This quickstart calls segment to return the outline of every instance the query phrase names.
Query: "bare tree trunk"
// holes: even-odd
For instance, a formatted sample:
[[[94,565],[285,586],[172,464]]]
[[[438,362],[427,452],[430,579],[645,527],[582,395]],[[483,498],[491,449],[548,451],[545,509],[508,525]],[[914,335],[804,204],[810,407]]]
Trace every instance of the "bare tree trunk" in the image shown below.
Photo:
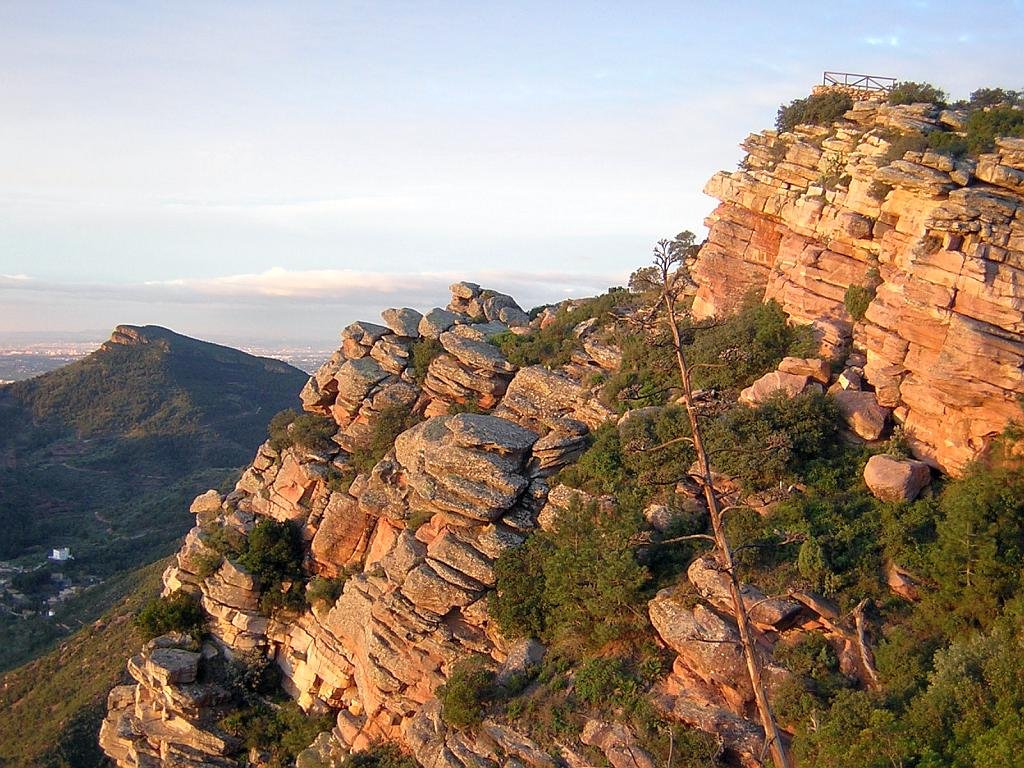
[[[683,398],[691,428],[692,442],[696,453],[701,481],[712,525],[717,554],[729,579],[729,590],[748,673],[760,719],[775,768],[790,768],[791,764],[773,715],[761,675],[761,667],[756,655],[747,612],[742,600],[741,586],[733,559],[731,548],[725,536],[721,506],[714,488],[710,462],[704,445],[697,412],[693,403],[691,382],[676,319],[674,294],[665,289],[662,297],[669,322],[682,386]],[[662,267],[666,287],[671,279],[666,267]]]

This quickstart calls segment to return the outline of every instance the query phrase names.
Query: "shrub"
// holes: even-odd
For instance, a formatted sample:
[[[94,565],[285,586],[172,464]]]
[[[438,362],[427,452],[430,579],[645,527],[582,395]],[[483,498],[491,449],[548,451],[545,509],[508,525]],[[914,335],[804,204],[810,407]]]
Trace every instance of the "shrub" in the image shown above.
[[[351,457],[352,463],[358,471],[363,473],[370,472],[373,468],[387,453],[393,446],[396,439],[401,433],[418,423],[419,417],[406,406],[398,404],[383,408],[372,420],[370,434],[364,443],[356,448]]]
[[[303,551],[301,532],[298,526],[290,521],[284,522],[265,519],[257,523],[245,541],[244,548],[238,556],[238,563],[259,580],[262,592],[260,599],[261,610],[268,615],[281,608],[299,610],[305,606],[305,595],[300,583],[303,577],[302,563]]]
[[[330,714],[315,717],[307,716],[293,701],[272,705],[261,701],[254,705],[234,712],[218,722],[219,726],[230,735],[240,738],[247,749],[254,749],[270,752],[270,760],[262,764],[270,768],[282,768],[294,764],[295,757],[309,746],[319,733],[332,729],[334,719]]]
[[[179,591],[169,596],[162,597],[149,601],[135,617],[134,622],[146,640],[172,632],[177,632],[199,636],[204,632],[205,616],[197,600],[188,594]]]
[[[333,445],[332,437],[337,430],[337,425],[332,419],[317,414],[305,413],[299,414],[292,409],[286,409],[272,417],[268,429],[271,447],[279,452],[293,446],[298,446],[309,450],[320,451],[330,449]]]
[[[547,607],[545,603],[544,554],[543,538],[536,534],[520,547],[509,548],[502,552],[495,564],[496,590],[491,593],[489,600],[490,613],[507,638],[540,637],[544,635]]]
[[[300,447],[312,450],[328,450],[335,446],[331,439],[338,429],[337,425],[332,419],[318,414],[302,413],[293,421],[288,431],[295,444]]]
[[[224,558],[220,552],[213,551],[201,552],[193,557],[193,563],[195,566],[195,573],[202,578],[207,578],[217,571],[223,562]]]
[[[902,160],[908,152],[923,152],[930,148],[929,139],[921,133],[902,134],[893,132],[885,134],[884,138],[888,141],[889,146],[882,158],[883,164],[887,165],[896,160]]]
[[[327,489],[333,492],[347,493],[354,479],[354,474],[350,472],[342,472],[333,466],[329,466],[326,473],[324,480]]]
[[[816,346],[809,328],[789,326],[784,310],[774,300],[763,303],[752,295],[747,297],[736,314],[723,320],[705,322],[683,330],[688,362],[692,372],[693,385],[697,388],[734,389],[745,387],[777,365],[787,355],[806,357],[814,354]]]
[[[289,408],[281,411],[274,415],[271,419],[268,426],[268,431],[270,439],[270,444],[273,449],[280,452],[290,447],[293,443],[292,439],[288,433],[288,429],[297,416],[297,412],[293,409]]]
[[[580,342],[570,330],[580,323],[591,318],[601,318],[616,307],[636,301],[625,288],[616,287],[597,297],[580,303],[572,308],[562,306],[557,310],[555,321],[543,330],[534,330],[527,334],[519,335],[509,332],[494,336],[489,341],[500,349],[509,362],[520,367],[532,365],[544,365],[550,368],[570,362],[573,351],[580,347]]]
[[[942,90],[928,83],[911,81],[898,82],[888,95],[888,103],[895,105],[905,105],[917,103],[927,103],[945,105],[946,93]]]
[[[1003,105],[1012,106],[1019,106],[1024,105],[1024,94],[1020,91],[998,88],[980,88],[971,93],[967,109],[974,110]]]
[[[423,337],[412,344],[410,351],[409,373],[418,384],[422,385],[426,378],[430,363],[445,350],[438,339]]]
[[[637,681],[630,675],[623,659],[598,657],[584,661],[574,676],[574,695],[583,703],[591,707],[602,707],[613,701],[619,704],[642,693]]]
[[[341,768],[418,768],[418,764],[415,759],[403,752],[397,744],[390,742],[379,742],[370,746],[367,750],[351,753],[341,764]]]
[[[247,651],[236,652],[235,657],[228,662],[225,672],[225,681],[228,687],[240,701],[251,705],[258,701],[258,696],[272,694],[277,691],[281,681],[281,669],[262,649],[256,648]]]
[[[852,98],[847,94],[835,91],[831,91],[795,100],[786,105],[780,106],[776,118],[776,127],[781,131],[792,131],[796,126],[804,124],[827,126],[840,119],[853,105]]]
[[[809,391],[791,398],[778,394],[754,408],[737,405],[718,418],[706,423],[705,436],[716,469],[737,479],[748,489],[759,490],[802,476],[809,462],[828,452],[834,444],[840,421],[838,408],[829,396]]]
[[[476,726],[483,720],[488,703],[494,695],[494,673],[487,667],[483,657],[474,656],[463,659],[455,664],[446,683],[437,690],[437,697],[441,703],[442,717],[447,724],[460,729]]]
[[[479,404],[479,400],[475,397],[469,397],[464,403],[454,403],[449,406],[448,410],[448,414],[453,415],[465,413],[470,414],[482,414],[486,412]]]
[[[512,635],[537,634],[547,642],[566,641],[585,647],[595,647],[612,640],[628,639],[646,625],[640,591],[649,578],[647,571],[637,563],[634,552],[634,539],[639,529],[640,512],[629,511],[603,512],[593,503],[584,505],[575,501],[555,519],[555,531],[534,533],[524,554],[503,553],[496,568],[497,586],[492,602],[498,624]],[[518,566],[535,575],[533,579],[524,578]]]
[[[872,286],[856,285],[849,285],[844,294],[844,304],[847,311],[854,320],[859,322],[863,319],[869,306],[875,295],[875,288]]]
[[[967,153],[973,156],[993,151],[996,137],[1024,137],[1024,110],[1003,106],[985,110],[973,111],[968,118],[966,128],[966,145]]]
[[[348,576],[344,575],[339,577],[332,578],[316,577],[312,579],[307,587],[306,594],[307,601],[311,604],[322,603],[327,607],[333,606],[341,595]]]

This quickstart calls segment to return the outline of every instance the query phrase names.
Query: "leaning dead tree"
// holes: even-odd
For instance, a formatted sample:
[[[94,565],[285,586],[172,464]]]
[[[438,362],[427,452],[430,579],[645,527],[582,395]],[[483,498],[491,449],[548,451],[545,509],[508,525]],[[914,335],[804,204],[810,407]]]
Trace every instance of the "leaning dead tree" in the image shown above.
[[[716,555],[729,579],[729,591],[749,678],[767,745],[776,768],[790,768],[791,764],[769,703],[761,672],[761,664],[756,654],[748,613],[742,598],[742,590],[733,557],[733,553],[724,531],[724,511],[714,485],[710,461],[704,444],[697,410],[694,404],[690,373],[685,356],[677,318],[677,301],[690,285],[684,261],[692,247],[692,234],[688,240],[678,237],[674,241],[660,240],[654,251],[654,266],[646,271],[645,281],[657,291],[658,303],[663,307],[670,332],[681,382],[682,396],[691,429],[691,441],[697,457],[697,479],[703,490],[710,518]]]

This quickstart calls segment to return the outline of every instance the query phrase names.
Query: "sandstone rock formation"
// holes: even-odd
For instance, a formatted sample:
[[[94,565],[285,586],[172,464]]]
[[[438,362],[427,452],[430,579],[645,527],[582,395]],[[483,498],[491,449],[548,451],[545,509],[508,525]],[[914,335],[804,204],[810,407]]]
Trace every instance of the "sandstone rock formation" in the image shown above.
[[[1016,398],[1024,391],[1021,369],[1024,364],[1024,194],[1020,180],[1024,171],[1020,139],[999,139],[996,151],[973,162],[926,152],[890,159],[885,156],[898,135],[935,130],[945,118],[938,109],[921,105],[893,106],[868,100],[856,102],[843,120],[830,128],[801,126],[791,133],[763,132],[749,136],[742,146],[748,152],[740,170],[715,174],[704,191],[722,201],[708,219],[709,235],[691,271],[698,287],[693,310],[699,318],[722,314],[734,307],[749,293],[779,302],[795,323],[810,324],[816,331],[824,354],[843,356],[850,347],[865,351],[864,378],[882,407],[893,409],[893,418],[905,428],[917,457],[954,474],[985,449],[1007,422],[1021,414]],[[851,317],[843,303],[850,285],[875,290],[863,320]],[[874,425],[862,436],[875,440]]]
[[[549,327],[561,316],[552,308],[531,319],[511,297],[464,282],[454,284],[448,308],[384,310],[381,324],[357,322],[342,330],[340,348],[310,379],[300,395],[305,411],[325,417],[333,435],[315,448],[265,443],[230,494],[204,493],[191,505],[197,521],[164,577],[165,592],[189,592],[200,601],[213,642],[200,646],[186,638],[159,638],[128,663],[134,683],[112,691],[101,744],[118,766],[234,766],[239,745],[216,727],[231,695],[203,676],[204,663],[252,652],[267,654],[281,670],[283,688],[306,712],[333,712],[336,726],[310,745],[305,764],[333,764],[379,741],[398,741],[428,768],[555,767],[546,750],[503,722],[486,718],[474,734],[446,726],[435,692],[467,654],[487,656],[506,681],[544,657],[537,643],[506,641],[487,611],[497,558],[538,529],[556,530],[559,514],[575,502],[595,502],[602,514],[614,513],[614,500],[559,485],[552,477],[582,454],[593,431],[618,420],[619,430],[662,409],[639,409],[620,418],[597,396],[596,378],[618,370],[624,357],[593,318],[573,328],[571,361],[556,368],[513,365],[490,338]],[[924,152],[886,161],[895,131],[927,130],[945,118],[920,106],[897,108],[862,100],[837,126],[750,136],[743,170],[715,175],[707,189],[723,201],[709,219],[710,234],[691,270],[698,284],[693,311],[703,317],[727,313],[750,294],[779,301],[793,322],[812,325],[820,345],[819,357],[786,359],[741,394],[741,401],[755,406],[780,391],[789,396],[829,388],[851,432],[868,442],[883,439],[894,422],[902,427],[919,459],[956,473],[1017,413],[1024,359],[1024,209],[1020,179],[1024,166],[1024,142],[1003,141],[975,165]],[[660,591],[646,606],[651,624],[675,663],[651,694],[664,716],[717,735],[727,752],[748,766],[760,765],[763,746],[725,577],[712,556],[690,563],[684,584]],[[741,590],[772,696],[789,675],[775,660],[776,647],[818,632],[833,646],[843,673],[868,685],[874,672],[857,630],[826,599],[803,591],[773,598],[749,583]],[[261,605],[264,585],[224,545],[246,538],[261,519],[293,522],[302,533],[306,574],[345,582],[338,600],[268,615]],[[567,764],[584,766],[578,745],[593,747],[614,767],[654,765],[625,724],[595,719],[561,753]],[[929,465],[874,456],[864,478],[879,499],[914,499],[929,478]],[[701,514],[699,494],[680,482],[675,506],[651,505],[643,513],[652,530],[669,531],[683,509]],[[379,426],[397,413],[409,420],[390,446],[362,462]],[[763,511],[779,499],[746,497],[723,477],[724,501]],[[892,564],[886,577],[896,593],[915,600],[913,580]],[[863,317],[850,317],[844,297],[852,285],[871,297]]]
[[[311,746],[311,754],[337,759],[380,740],[396,740],[413,750],[421,764],[456,767],[506,764],[511,759],[527,765],[554,767],[542,748],[501,723],[485,722],[486,743],[448,728],[440,718],[434,693],[455,662],[469,654],[483,654],[510,669],[536,663],[543,649],[506,645],[487,613],[487,593],[495,585],[494,562],[504,549],[521,544],[535,525],[549,493],[546,478],[580,456],[588,433],[613,415],[571,366],[562,371],[535,367],[517,370],[487,338],[531,320],[510,297],[463,283],[452,286],[452,305],[422,314],[406,309],[384,311],[386,326],[358,321],[343,330],[341,348],[311,378],[301,394],[305,410],[330,418],[338,429],[328,450],[263,445],[231,494],[203,493],[191,506],[197,522],[164,577],[165,592],[185,591],[199,598],[214,642],[203,654],[231,656],[257,650],[271,656],[283,673],[283,687],[306,711],[338,711],[336,728]],[[228,694],[196,683],[198,649],[182,640],[159,639],[128,664],[136,684],[112,692],[102,745],[118,765],[233,765],[237,744],[216,730],[216,717]],[[303,613],[265,615],[260,605],[262,584],[233,558],[220,556],[221,542],[244,539],[262,518],[291,521],[302,527],[311,572],[327,578],[347,576],[342,594],[332,606],[319,602]],[[351,471],[351,453],[363,445],[382,413],[393,406],[420,414],[424,420],[399,435],[389,453],[342,491],[331,479]],[[442,350],[431,360],[421,386],[411,377],[411,349],[421,335],[439,342]],[[452,404],[469,403],[492,414],[447,414]],[[585,370],[608,365],[608,353],[592,359],[580,345]]]

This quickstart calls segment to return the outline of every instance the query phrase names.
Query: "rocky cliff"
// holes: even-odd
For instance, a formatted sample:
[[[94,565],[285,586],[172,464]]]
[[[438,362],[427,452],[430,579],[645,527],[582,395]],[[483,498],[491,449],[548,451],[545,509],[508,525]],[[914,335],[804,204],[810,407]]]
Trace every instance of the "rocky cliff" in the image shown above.
[[[359,322],[343,330],[341,347],[302,389],[304,410],[330,420],[327,444],[265,443],[230,495],[204,494],[191,506],[197,522],[164,579],[166,593],[191,593],[201,601],[211,638],[202,645],[186,637],[158,637],[128,664],[133,682],[112,691],[100,743],[119,766],[243,764],[239,741],[220,728],[231,695],[209,674],[225,658],[254,652],[275,661],[288,694],[307,712],[331,714],[335,724],[298,757],[301,766],[340,765],[346,756],[382,741],[399,742],[422,766],[464,768],[498,765],[589,766],[597,753],[616,767],[656,764],[625,723],[592,719],[554,745],[539,743],[497,715],[466,731],[447,725],[435,693],[466,655],[486,656],[507,680],[537,664],[544,651],[535,641],[507,641],[488,611],[497,558],[541,528],[550,529],[579,492],[548,480],[578,458],[601,425],[647,417],[638,410],[620,417],[599,395],[600,382],[622,365],[623,353],[612,340],[630,332],[632,318],[605,312],[570,329],[573,353],[564,365],[516,367],[490,339],[500,334],[530,335],[554,321],[554,308],[532,319],[508,296],[458,282],[448,307],[421,314],[409,309],[386,309],[383,325]],[[819,359],[788,358],[740,394],[740,402],[755,407],[780,389],[790,397],[829,388],[853,440],[879,440],[893,421],[903,425],[917,455],[944,471],[957,472],[1017,415],[1022,383],[1021,295],[1024,143],[1001,140],[998,153],[959,163],[929,153],[886,159],[896,131],[925,131],[950,117],[932,109],[861,102],[835,127],[750,136],[743,170],[715,175],[707,190],[723,201],[708,220],[710,234],[692,266],[697,317],[726,315],[750,294],[779,302],[793,323],[813,326],[821,349]],[[671,668],[645,693],[662,718],[713,734],[719,746],[713,758],[759,766],[764,749],[728,597],[727,579],[712,556],[690,562],[678,584],[654,594],[645,607],[655,642],[671,660]],[[775,656],[811,637],[824,638],[848,684],[871,689],[878,684],[860,607],[844,613],[810,589],[794,588],[775,598],[749,583],[742,591],[773,700],[792,675]],[[346,580],[339,598],[301,610],[266,610],[260,580],[223,551],[224,540],[243,540],[264,520],[291,521],[301,529],[307,574]],[[878,498],[912,499],[931,479],[926,465],[878,456],[865,477]],[[397,411],[423,419],[403,430],[368,467],[360,459]],[[728,501],[765,512],[772,501],[751,497],[722,477]],[[913,580],[893,565],[888,584],[896,595],[915,600]],[[870,301],[861,319],[850,317],[846,293],[862,285]],[[665,529],[675,511],[653,504],[644,515],[652,529]],[[685,481],[670,490],[700,514],[699,494]]]
[[[790,134],[767,131],[747,137],[741,170],[716,173],[704,190],[722,202],[708,218],[709,236],[692,270],[699,287],[693,309],[697,318],[725,314],[748,293],[778,301],[794,322],[814,324],[827,357],[856,347],[866,353],[865,378],[879,402],[906,431],[918,456],[945,471],[957,473],[1019,412],[1024,349],[1024,139],[1000,139],[995,152],[959,161],[930,151],[892,155],[902,137],[930,132],[960,122],[960,116],[929,105],[892,106],[874,101],[858,101],[841,122],[829,127],[802,126]],[[850,285],[875,291],[862,319],[851,317],[843,299]]]

